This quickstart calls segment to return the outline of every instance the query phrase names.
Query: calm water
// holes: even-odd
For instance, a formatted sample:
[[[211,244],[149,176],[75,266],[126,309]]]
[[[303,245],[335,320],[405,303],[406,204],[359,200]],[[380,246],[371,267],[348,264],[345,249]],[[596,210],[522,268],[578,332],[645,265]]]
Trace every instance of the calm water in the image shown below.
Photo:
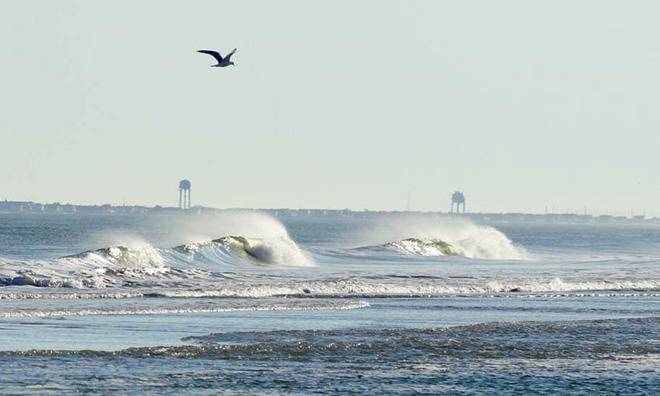
[[[342,219],[275,219],[260,213],[247,212],[208,216],[142,216],[24,215],[0,214],[0,374],[2,394],[296,394],[332,393],[399,394],[660,394],[660,227],[640,226],[516,224],[479,225],[458,219],[424,218]]]

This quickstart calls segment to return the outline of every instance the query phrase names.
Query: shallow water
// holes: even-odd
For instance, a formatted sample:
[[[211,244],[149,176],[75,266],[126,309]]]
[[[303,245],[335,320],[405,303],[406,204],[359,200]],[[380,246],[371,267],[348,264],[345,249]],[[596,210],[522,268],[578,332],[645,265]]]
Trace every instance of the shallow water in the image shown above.
[[[63,394],[81,392],[103,394],[223,393],[304,394],[316,393],[415,394],[585,394],[657,394],[660,390],[660,269],[660,228],[646,226],[519,224],[478,225],[459,219],[436,218],[328,219],[300,218],[276,219],[253,211],[212,216],[0,215],[0,312],[0,372],[4,394]]]

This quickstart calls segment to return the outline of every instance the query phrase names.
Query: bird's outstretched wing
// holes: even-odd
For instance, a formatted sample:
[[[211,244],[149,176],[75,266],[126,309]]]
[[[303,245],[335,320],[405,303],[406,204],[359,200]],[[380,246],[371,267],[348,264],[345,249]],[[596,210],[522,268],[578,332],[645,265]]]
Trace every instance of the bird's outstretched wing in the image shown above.
[[[236,48],[234,48],[230,53],[226,55],[224,59],[228,62],[229,62],[232,55],[236,52]]]
[[[221,63],[223,60],[223,58],[219,52],[210,50],[199,50],[196,52],[207,54],[212,56],[216,59],[218,63]]]

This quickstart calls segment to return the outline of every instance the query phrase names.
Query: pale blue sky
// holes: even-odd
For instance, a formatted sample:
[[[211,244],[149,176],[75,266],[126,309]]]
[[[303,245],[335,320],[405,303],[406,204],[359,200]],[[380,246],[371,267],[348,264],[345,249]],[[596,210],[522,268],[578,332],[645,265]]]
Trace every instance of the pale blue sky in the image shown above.
[[[4,1],[0,18],[0,106],[0,199],[93,203],[177,205],[177,180],[188,177],[193,183],[193,203],[217,207],[305,207],[385,210],[406,208],[406,192],[411,190],[413,210],[448,210],[452,191],[464,190],[469,210],[543,212],[546,205],[551,209],[628,212],[632,209],[660,215],[660,111],[660,2],[654,1],[244,1]],[[237,46],[232,69],[209,68],[212,58],[194,51],[208,47],[226,52]]]

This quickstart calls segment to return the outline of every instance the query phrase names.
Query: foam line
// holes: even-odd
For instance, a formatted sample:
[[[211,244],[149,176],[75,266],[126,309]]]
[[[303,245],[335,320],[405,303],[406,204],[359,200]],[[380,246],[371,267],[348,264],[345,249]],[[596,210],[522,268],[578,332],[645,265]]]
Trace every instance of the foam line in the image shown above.
[[[195,308],[191,307],[181,308],[135,308],[113,309],[78,309],[44,310],[29,310],[9,312],[0,312],[0,318],[35,317],[54,317],[77,316],[108,315],[145,315],[168,314],[209,313],[235,312],[252,311],[304,311],[327,310],[348,310],[369,307],[370,303],[361,301],[334,301],[331,303],[306,303],[299,305],[283,305],[279,304],[271,305],[259,305],[237,306]]]

